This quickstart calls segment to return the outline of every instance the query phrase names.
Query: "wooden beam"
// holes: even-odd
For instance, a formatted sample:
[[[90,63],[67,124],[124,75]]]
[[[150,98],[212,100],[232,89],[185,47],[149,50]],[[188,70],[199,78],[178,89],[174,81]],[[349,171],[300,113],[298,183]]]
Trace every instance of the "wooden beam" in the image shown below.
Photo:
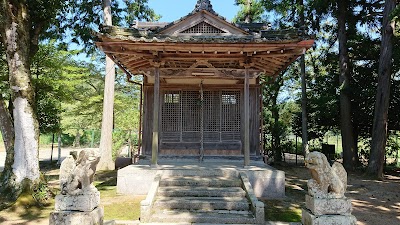
[[[261,69],[259,70],[264,70],[265,72],[274,73],[279,67],[280,66],[275,66],[267,65],[257,61],[253,61],[255,67]]]
[[[209,53],[205,52],[204,54],[202,53],[197,53],[191,52],[193,53],[161,53],[160,56],[163,59],[175,60],[179,61],[186,60],[211,60],[216,59],[214,60],[219,61],[221,59],[231,60],[234,59],[244,59],[247,57],[243,54],[238,53],[232,54],[234,53],[228,54],[219,54]]]
[[[139,60],[141,61],[137,61],[129,64],[129,63],[127,64],[123,63],[127,66],[126,67],[130,68],[134,67],[132,68],[139,68],[144,66],[145,65],[150,65],[150,62],[147,60]]]
[[[192,90],[200,90],[200,88],[198,84],[168,84],[160,83],[160,89],[179,90],[187,90],[185,89]],[[209,90],[214,89],[221,90],[219,89],[239,90],[243,90],[244,85],[242,84],[223,84],[225,85],[217,84],[203,84],[203,88]],[[258,84],[253,84],[248,86],[251,88],[258,88],[261,86]],[[150,83],[145,85],[147,87],[152,87],[155,85]]]
[[[261,61],[266,61],[266,63],[271,63],[276,65],[281,66],[285,64],[286,63],[279,60],[276,60],[276,58],[266,57],[264,58],[256,58]]]
[[[158,162],[159,142],[159,112],[160,106],[159,108],[160,102],[160,76],[159,67],[155,67],[155,81],[154,88],[153,115],[153,128],[152,149],[152,156],[151,165],[153,166],[157,166]]]
[[[249,71],[247,67],[245,71],[244,93],[244,166],[246,167],[250,165],[250,120],[249,122],[250,116],[250,111],[249,106],[250,108],[249,85]]]

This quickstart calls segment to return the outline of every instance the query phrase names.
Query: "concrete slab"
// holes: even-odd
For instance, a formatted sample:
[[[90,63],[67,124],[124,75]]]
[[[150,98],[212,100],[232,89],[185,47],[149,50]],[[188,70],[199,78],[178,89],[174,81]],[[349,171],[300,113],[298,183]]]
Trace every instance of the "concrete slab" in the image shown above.
[[[141,161],[141,164],[137,165],[131,165],[118,170],[117,185],[117,193],[122,194],[129,194],[146,195],[157,172],[157,171],[161,171],[164,176],[174,175],[187,176],[227,176],[239,176],[239,172],[242,171],[246,173],[254,190],[256,197],[262,197],[272,199],[277,199],[285,197],[285,173],[270,166],[265,164],[261,161],[251,161],[250,166],[244,167],[242,160],[226,160],[210,159],[201,163],[196,160],[181,159],[179,160],[160,160],[158,167],[151,167],[149,161]]]

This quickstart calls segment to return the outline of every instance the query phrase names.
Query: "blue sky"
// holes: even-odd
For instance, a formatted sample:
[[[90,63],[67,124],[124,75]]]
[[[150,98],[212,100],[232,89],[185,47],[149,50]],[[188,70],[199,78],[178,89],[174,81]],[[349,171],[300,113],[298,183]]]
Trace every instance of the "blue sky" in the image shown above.
[[[171,22],[176,20],[184,16],[185,16],[193,10],[198,0],[149,0],[148,5],[153,9],[154,9],[156,13],[161,15],[163,17],[159,20],[162,22]],[[238,11],[239,7],[234,5],[235,0],[211,0],[211,4],[213,5],[213,9],[220,15],[224,17],[229,21],[231,21]]]

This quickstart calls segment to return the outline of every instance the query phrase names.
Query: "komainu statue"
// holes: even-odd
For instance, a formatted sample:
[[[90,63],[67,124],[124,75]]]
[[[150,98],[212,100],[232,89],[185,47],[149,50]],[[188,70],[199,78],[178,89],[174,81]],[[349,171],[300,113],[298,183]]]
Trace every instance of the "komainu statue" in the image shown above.
[[[94,177],[96,171],[96,167],[100,159],[100,155],[98,151],[93,149],[85,149],[80,152],[76,162],[72,156],[68,156],[62,163],[60,169],[60,186],[62,195],[76,195],[89,193],[97,190],[92,183],[93,183]]]
[[[305,159],[305,163],[306,167],[310,170],[312,178],[308,182],[308,191],[311,196],[318,198],[343,198],[347,187],[347,173],[341,163],[335,162],[331,167],[325,155],[319,152],[312,152],[307,155]]]

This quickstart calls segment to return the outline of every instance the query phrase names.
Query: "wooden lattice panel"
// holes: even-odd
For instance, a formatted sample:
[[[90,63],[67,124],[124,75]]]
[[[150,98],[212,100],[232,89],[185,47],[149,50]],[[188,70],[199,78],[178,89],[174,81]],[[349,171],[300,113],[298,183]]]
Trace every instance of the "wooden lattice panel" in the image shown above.
[[[203,143],[217,143],[229,141],[241,141],[241,98],[241,91],[204,90],[203,95],[203,102],[201,102],[201,93],[198,91],[163,91],[162,120],[161,128],[162,132],[161,136],[163,142],[178,142],[183,143],[188,142],[199,143],[201,140],[201,132],[203,132]],[[203,131],[201,129],[203,126]]]
[[[241,121],[240,104],[240,98],[241,94],[240,91],[221,91],[221,141],[236,140],[240,140],[240,125]]]
[[[182,133],[182,142],[200,142],[200,113],[199,115],[200,109],[200,95],[198,91],[182,91],[182,125],[181,129]]]
[[[181,91],[165,91],[162,99],[163,103],[162,108],[162,122],[161,127],[162,131],[162,139],[168,141],[172,141],[177,142],[181,141],[181,125],[182,121],[181,100]]]
[[[202,22],[180,33],[193,34],[216,34],[225,33],[224,31],[213,26],[205,22]]]
[[[204,141],[207,142],[220,142],[221,140],[221,103],[220,105],[221,101],[220,91],[205,91],[204,94],[204,100],[203,104],[204,112]]]

